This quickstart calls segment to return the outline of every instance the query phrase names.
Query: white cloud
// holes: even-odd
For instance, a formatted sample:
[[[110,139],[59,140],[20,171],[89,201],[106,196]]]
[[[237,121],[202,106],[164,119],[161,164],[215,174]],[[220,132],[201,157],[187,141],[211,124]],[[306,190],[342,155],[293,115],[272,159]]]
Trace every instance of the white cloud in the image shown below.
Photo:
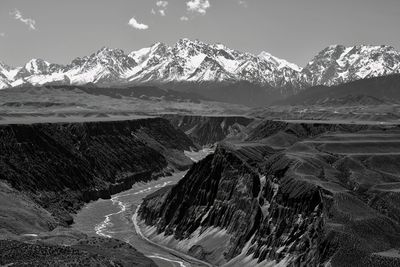
[[[165,8],[168,6],[168,1],[157,1],[156,4],[158,7]]]
[[[166,10],[168,5],[168,1],[157,1],[156,4],[157,7],[156,10],[153,8],[152,7],[151,13],[154,15],[158,12],[158,14],[162,16],[166,16]],[[157,9],[157,12],[156,11]]]
[[[32,30],[36,30],[36,23],[34,19],[28,18],[24,18],[21,12],[17,9],[16,9],[12,12],[10,12],[10,16],[11,14],[15,19],[20,21],[25,24]]]
[[[203,15],[206,14],[207,10],[207,9],[211,7],[209,0],[191,0],[186,3],[187,7],[187,10],[193,12]]]
[[[133,17],[129,20],[128,25],[129,25],[134,28],[140,30],[145,30],[149,28],[149,26],[145,24],[141,23],[140,23]]]
[[[240,5],[244,7],[248,7],[248,5],[247,1],[243,0],[239,0],[238,3]]]
[[[184,16],[180,17],[180,20],[183,21],[187,21],[190,19],[188,18],[189,17]]]
[[[4,32],[0,32],[0,37],[5,37],[6,34]]]

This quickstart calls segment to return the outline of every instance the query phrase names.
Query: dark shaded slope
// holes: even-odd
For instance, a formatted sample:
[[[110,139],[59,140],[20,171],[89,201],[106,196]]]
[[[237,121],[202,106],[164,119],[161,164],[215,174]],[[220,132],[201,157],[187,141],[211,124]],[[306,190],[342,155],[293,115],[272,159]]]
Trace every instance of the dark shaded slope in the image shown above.
[[[198,94],[205,98],[210,100],[243,105],[250,107],[260,107],[268,105],[293,93],[296,89],[292,88],[274,88],[268,85],[263,86],[253,83],[244,81],[242,82],[212,82],[192,83],[188,82],[178,83],[173,83],[162,86],[165,88],[169,88],[176,91]]]
[[[258,263],[275,265],[279,263],[283,266],[317,266],[329,263],[333,266],[397,266],[400,262],[400,256],[396,252],[400,246],[400,160],[400,130],[398,126],[384,127],[360,125],[300,124],[266,121],[250,138],[252,142],[239,145],[220,144],[217,148],[215,154],[194,165],[184,178],[175,186],[146,198],[138,212],[146,224],[155,226],[158,233],[169,235],[182,242],[188,238],[192,247],[187,248],[188,253],[216,264],[228,263],[237,266],[254,266]],[[288,137],[291,142],[282,144],[280,139]],[[212,232],[205,240],[199,236]]]
[[[228,137],[239,134],[247,125],[253,121],[252,118],[237,116],[201,116],[179,115],[170,114],[172,115],[163,115],[163,118],[168,119],[174,127],[185,132],[193,141],[201,146],[207,145],[211,145]]]
[[[183,132],[177,130],[169,124],[167,120],[159,118],[128,121],[50,124],[15,125],[0,126],[0,179],[4,181],[33,200],[48,211],[61,223],[71,223],[72,219],[68,214],[79,209],[84,202],[100,198],[109,198],[111,194],[128,189],[136,181],[151,179],[159,174],[171,171],[167,167],[182,169],[189,167],[192,162],[182,154],[182,150],[190,150],[194,145]]]
[[[206,98],[194,93],[189,93],[159,88],[155,86],[146,86],[116,87],[100,87],[93,85],[88,84],[84,86],[52,85],[44,86],[45,88],[54,89],[60,89],[73,91],[74,90],[80,90],[89,94],[96,95],[102,95],[114,98],[131,97],[145,99],[156,98],[171,101],[187,101],[199,103],[200,100],[206,100]]]
[[[336,132],[340,131],[345,132],[355,132],[367,129],[380,129],[380,126],[373,126],[358,124],[346,124],[324,123],[295,123],[280,121],[263,120],[261,121],[256,121],[251,125],[249,125],[250,129],[246,129],[249,133],[244,141],[260,141],[265,142],[272,146],[287,146],[301,139],[316,136],[328,132]]]
[[[218,244],[226,254],[226,258],[232,258],[238,254],[246,241],[255,231],[255,226],[261,218],[261,211],[258,206],[256,198],[260,189],[260,183],[257,173],[248,165],[243,163],[236,153],[228,147],[219,145],[215,153],[209,156],[200,162],[195,164],[182,180],[162,197],[164,201],[159,205],[160,196],[156,194],[145,199],[139,211],[140,215],[148,225],[155,225],[160,233],[164,231],[168,235],[173,235],[178,239],[189,238],[198,227],[219,227],[227,229],[230,237],[223,243]],[[206,248],[202,248],[204,254],[209,254],[213,253]],[[211,255],[218,258],[219,255]]]
[[[400,101],[400,75],[392,75],[374,78],[360,80],[348,83],[330,87],[324,86],[318,86],[309,88],[301,91],[297,94],[289,97],[283,100],[276,101],[274,104],[279,105],[313,105],[317,104],[326,105],[338,104],[343,105],[352,104],[378,104],[382,102]],[[357,100],[357,96],[360,97],[357,103],[353,102]]]

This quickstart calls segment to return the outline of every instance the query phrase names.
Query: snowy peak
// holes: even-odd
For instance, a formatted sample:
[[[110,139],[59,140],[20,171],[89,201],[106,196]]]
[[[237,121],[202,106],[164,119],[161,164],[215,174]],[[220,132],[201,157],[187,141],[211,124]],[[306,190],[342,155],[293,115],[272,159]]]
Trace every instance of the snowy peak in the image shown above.
[[[31,74],[46,74],[49,70],[50,63],[44,60],[40,59],[31,59],[24,67],[24,69]]]
[[[210,82],[247,82],[262,86],[278,88],[295,92],[306,87],[317,85],[335,85],[361,79],[386,75],[400,72],[400,53],[390,46],[374,46],[362,45],[347,47],[340,45],[332,45],[327,47],[320,52],[303,68],[265,52],[255,55],[231,49],[220,43],[210,44],[197,40],[182,38],[171,46],[160,42],[156,43],[149,47],[125,54],[123,50],[104,47],[88,56],[75,58],[69,65],[52,64],[42,59],[32,59],[22,67],[14,68],[0,62],[0,88],[10,87],[29,84],[35,85],[52,84],[83,84],[92,83],[100,85],[131,84],[137,84],[150,83],[161,84],[177,82],[191,82],[195,83]]]
[[[123,78],[125,77],[125,73],[134,68],[137,64],[135,60],[124,53],[124,51],[120,49],[113,49],[104,47],[89,56],[74,59],[70,65],[66,66],[64,74],[72,84],[78,84],[95,83],[102,84],[113,83],[117,81],[123,82]]]
[[[136,69],[131,74],[130,81],[138,83],[151,81],[160,83],[171,82],[181,82],[185,81],[194,82],[228,82],[247,81],[263,85],[268,84],[274,86],[291,84],[297,79],[301,69],[295,65],[288,62],[271,56],[267,57],[259,57],[231,49],[221,44],[208,44],[198,40],[192,40],[185,38],[179,40],[172,47],[161,43],[157,43],[150,47],[132,52],[129,56],[139,63]],[[280,79],[284,74],[292,76],[289,78]]]
[[[10,87],[9,80],[9,71],[12,69],[9,66],[1,62],[0,63],[0,89],[2,89]]]
[[[149,47],[143,48],[139,50],[131,52],[129,55],[133,60],[139,64],[143,63],[145,60],[155,55],[156,54],[161,55],[161,54],[166,52],[167,48],[167,46],[163,43],[158,42]]]
[[[88,69],[99,66],[99,65],[105,68],[109,68],[114,70],[118,72],[134,67],[137,63],[132,58],[125,54],[123,50],[119,49],[113,49],[104,47],[89,56],[82,58],[77,58],[72,61],[72,68],[80,67],[78,68]]]
[[[295,71],[299,72],[303,69],[293,63],[291,63],[283,59],[282,59],[272,56],[270,53],[263,51],[257,56],[260,58],[267,61],[273,62],[276,66],[276,67],[280,69],[285,68],[289,68]]]
[[[0,61],[0,72],[7,71],[8,71],[13,68],[4,63]]]
[[[390,46],[384,46],[360,45],[348,47],[341,45],[331,45],[323,50],[311,61],[307,65],[303,70],[303,74],[311,85],[335,85],[360,79],[375,77],[396,73],[400,73],[400,53]]]

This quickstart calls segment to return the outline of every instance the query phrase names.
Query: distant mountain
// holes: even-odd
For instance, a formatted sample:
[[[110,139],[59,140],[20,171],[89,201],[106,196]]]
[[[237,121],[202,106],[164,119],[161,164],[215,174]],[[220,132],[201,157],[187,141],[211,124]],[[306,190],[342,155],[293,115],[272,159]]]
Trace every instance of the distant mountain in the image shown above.
[[[390,46],[360,46],[346,47],[339,45],[329,46],[319,53],[303,68],[265,52],[255,55],[231,49],[221,44],[209,44],[196,40],[182,39],[172,46],[160,43],[126,54],[120,49],[103,48],[89,56],[74,59],[69,65],[63,65],[53,64],[40,59],[33,59],[22,67],[14,68],[0,63],[0,89],[11,87],[31,85],[35,86],[48,85],[78,85],[93,84],[104,87],[129,87],[133,85],[155,85],[159,87],[176,89],[182,91],[193,91],[206,97],[221,101],[254,105],[261,105],[295,94],[304,89],[312,86],[321,85],[331,86],[362,79],[400,73],[400,53]]]
[[[268,84],[274,87],[282,87],[288,84],[293,85],[297,85],[298,75],[301,69],[296,65],[272,56],[265,52],[257,56],[248,53],[244,53],[228,48],[221,44],[215,44],[211,45],[198,41],[192,41],[188,39],[181,39],[175,45],[171,47],[161,43],[157,43],[151,47],[142,49],[131,53],[130,55],[138,64],[137,68],[131,74],[129,81],[140,82],[158,82],[162,83],[173,82],[233,82],[246,81],[257,84],[262,85]]]
[[[325,85],[330,86],[362,79],[388,75],[396,73],[400,73],[400,53],[390,46],[359,46],[347,47],[340,45],[334,45],[328,47],[322,51],[310,61],[302,71],[302,77],[309,85]]]
[[[9,67],[0,69],[1,80],[3,84],[1,88],[18,86],[22,85],[67,84],[81,85],[91,83],[103,85],[148,84],[162,84],[174,82],[193,82],[197,83],[212,82],[226,82],[230,83],[245,81],[260,85],[269,85],[273,87],[300,87],[299,83],[301,67],[263,52],[258,56],[230,49],[221,44],[207,44],[197,40],[181,39],[173,47],[162,43],[157,43],[148,48],[144,48],[126,55],[121,49],[114,49],[104,48],[89,56],[75,59],[70,64],[65,66],[50,63],[36,58],[28,62],[24,67],[14,68]]]
[[[15,75],[14,72],[17,70],[1,62],[0,63],[0,89],[6,88],[11,86],[9,82],[12,80]]]
[[[278,101],[272,104],[281,105],[322,105],[326,106],[345,105],[375,105],[393,103],[400,103],[400,74],[395,74],[386,76],[370,78],[333,86],[316,86],[303,90],[297,94]]]

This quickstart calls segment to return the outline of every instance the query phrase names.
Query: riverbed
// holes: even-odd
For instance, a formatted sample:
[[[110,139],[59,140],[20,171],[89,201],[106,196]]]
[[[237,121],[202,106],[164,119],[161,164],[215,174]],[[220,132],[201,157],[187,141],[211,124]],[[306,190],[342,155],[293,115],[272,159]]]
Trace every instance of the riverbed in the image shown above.
[[[177,172],[170,176],[163,177],[146,183],[142,182],[134,184],[131,189],[112,196],[110,200],[98,200],[85,205],[74,218],[73,228],[87,234],[119,239],[129,243],[145,255],[153,260],[158,266],[167,267],[185,267],[210,266],[210,265],[178,252],[160,246],[142,237],[139,229],[135,228],[133,221],[136,212],[144,197],[166,186],[176,184],[187,172]],[[196,161],[204,157],[213,151],[205,150],[196,153],[190,152],[190,158]]]

